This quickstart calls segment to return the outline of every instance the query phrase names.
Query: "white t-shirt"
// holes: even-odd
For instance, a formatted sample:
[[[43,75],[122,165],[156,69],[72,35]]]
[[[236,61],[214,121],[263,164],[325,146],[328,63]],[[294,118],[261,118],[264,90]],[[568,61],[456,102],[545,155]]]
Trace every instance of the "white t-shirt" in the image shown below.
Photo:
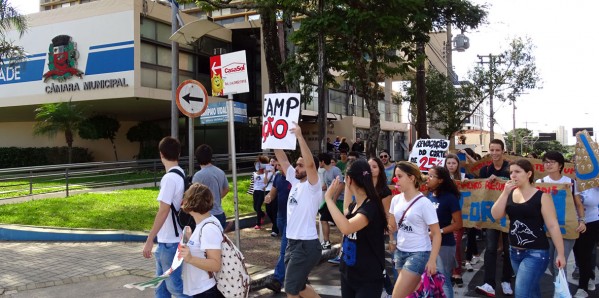
[[[593,222],[599,221],[599,187],[594,187],[583,191],[580,193],[585,211],[585,220],[587,224]]]
[[[181,205],[184,191],[184,181],[177,173],[168,173],[172,168],[184,173],[183,169],[177,165],[167,170],[167,173],[162,178],[160,184],[160,189],[157,200],[170,206],[172,202],[177,210],[179,210]],[[169,211],[168,216],[157,234],[157,243],[178,243],[181,238],[176,236],[173,224],[172,212]],[[177,223],[176,227],[180,236],[181,232],[181,229]]]
[[[397,244],[397,249],[404,252],[409,252],[432,251],[432,246],[429,236],[429,225],[438,223],[438,220],[435,208],[430,200],[423,196],[411,206],[404,218],[400,228],[398,225]],[[417,197],[423,195],[420,193],[410,201],[406,201],[403,193],[393,196],[390,206],[389,212],[394,215],[396,222],[400,220],[405,211],[408,207]]]
[[[320,179],[315,185],[311,185],[309,181],[302,182],[295,178],[296,170],[290,165],[286,172],[286,178],[292,185],[287,203],[287,218],[286,235],[288,239],[299,240],[311,240],[318,239],[315,220],[321,200],[322,194],[322,182]]]
[[[197,227],[192,234],[188,243],[191,255],[205,260],[205,251],[208,249],[221,249],[223,239],[222,232],[222,228],[217,218],[213,216],[210,216],[195,226]],[[183,293],[192,296],[205,292],[216,285],[216,281],[214,278],[210,278],[207,271],[198,268],[188,263],[184,262],[182,267]],[[201,230],[201,240],[200,237],[200,228]],[[207,222],[213,222],[214,224]]]
[[[577,182],[569,177],[562,175],[562,176],[559,180],[555,180],[551,179],[549,175],[537,180],[536,179],[536,183],[553,183],[566,184],[571,185],[572,181],[574,181],[574,190],[575,194],[580,194],[579,190],[578,192]]]

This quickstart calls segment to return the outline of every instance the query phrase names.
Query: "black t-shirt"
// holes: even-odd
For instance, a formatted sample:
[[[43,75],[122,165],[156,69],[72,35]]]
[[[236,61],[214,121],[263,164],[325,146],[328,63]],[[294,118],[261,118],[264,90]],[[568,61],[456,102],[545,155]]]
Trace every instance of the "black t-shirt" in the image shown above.
[[[509,162],[504,160],[502,167],[498,170],[497,170],[492,162],[490,165],[486,166],[481,169],[479,174],[479,178],[488,178],[492,175],[503,178],[508,179],[509,179],[510,175],[509,170]]]
[[[523,203],[515,203],[513,200],[513,191],[509,194],[506,206],[506,213],[509,217],[510,221],[509,230],[509,235],[510,245],[521,248],[530,249],[549,249],[549,243],[545,233],[543,216],[541,212],[542,204],[541,200],[543,192],[538,191],[527,201]]]
[[[436,208],[436,210],[440,228],[444,228],[451,225],[453,219],[452,214],[457,211],[460,211],[459,199],[454,194],[446,192],[442,192],[437,196],[430,192],[428,197]],[[441,246],[455,246],[456,242],[453,233],[446,233],[442,235],[442,239]]]
[[[351,219],[359,213],[362,214],[368,218],[368,225],[362,229],[349,235],[344,235],[343,240],[351,242],[352,247],[356,248],[352,251],[344,251],[341,258],[340,269],[341,274],[350,282],[368,282],[382,280],[384,267],[383,269],[385,251],[384,242],[384,234],[383,215],[373,200],[367,199],[357,210],[353,210],[355,207],[355,203],[350,204],[349,208],[350,212],[345,217]],[[355,265],[349,267],[344,260],[347,258],[355,260]]]
[[[383,187],[377,188],[376,191],[379,196],[379,198],[383,199],[391,195],[392,195],[392,193],[388,186],[389,185],[383,185]]]

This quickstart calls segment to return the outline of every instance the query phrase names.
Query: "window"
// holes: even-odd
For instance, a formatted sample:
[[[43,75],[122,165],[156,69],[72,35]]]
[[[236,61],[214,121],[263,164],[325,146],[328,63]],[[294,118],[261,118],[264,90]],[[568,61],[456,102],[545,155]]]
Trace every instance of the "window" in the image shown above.
[[[141,18],[141,27],[140,31],[141,33],[141,37],[143,37],[154,40],[156,39],[156,22],[150,19],[145,18]]]
[[[156,73],[157,71],[152,69],[146,68],[142,68],[141,71],[141,86],[145,87],[156,88]]]
[[[171,67],[172,63],[172,58],[171,49],[164,48],[158,46],[157,49],[157,64],[162,66]]]
[[[156,50],[155,46],[145,43],[141,43],[141,62],[149,63],[151,64],[155,64],[157,63],[156,54]]]

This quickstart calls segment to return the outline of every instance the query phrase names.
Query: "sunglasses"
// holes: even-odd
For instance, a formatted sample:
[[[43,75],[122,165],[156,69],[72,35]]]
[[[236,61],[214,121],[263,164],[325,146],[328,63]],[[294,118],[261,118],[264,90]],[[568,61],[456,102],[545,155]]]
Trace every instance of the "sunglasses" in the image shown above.
[[[389,155],[380,155],[379,157],[382,159],[383,158],[389,158]]]

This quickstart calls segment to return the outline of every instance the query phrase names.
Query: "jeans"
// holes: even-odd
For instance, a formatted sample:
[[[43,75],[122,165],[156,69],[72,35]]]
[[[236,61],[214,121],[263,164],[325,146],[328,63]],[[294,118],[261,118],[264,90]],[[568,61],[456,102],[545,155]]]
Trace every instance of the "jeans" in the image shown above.
[[[556,277],[558,272],[557,268],[555,264],[555,258],[557,255],[557,250],[555,249],[555,245],[554,245],[552,240],[550,237],[549,244],[549,260],[548,269],[549,269],[552,276]],[[576,241],[575,239],[563,239],[564,247],[564,253],[566,261],[567,261]],[[563,268],[564,272],[567,277],[567,266]]]
[[[599,221],[594,221],[586,224],[586,231],[580,235],[575,244],[574,249],[575,258],[576,258],[580,274],[578,288],[588,291],[588,283],[592,276],[596,262],[593,258],[593,251],[596,250],[597,242],[599,239]]]
[[[443,285],[443,290],[447,298],[454,298],[453,286],[451,280],[451,275],[452,271],[456,265],[455,252],[456,254],[456,246],[441,246],[436,262],[437,270],[446,277],[445,281]]]
[[[281,239],[280,252],[278,260],[275,267],[274,274],[274,278],[282,284],[284,283],[285,275],[285,252],[287,244],[286,229],[286,218],[277,217],[277,224],[281,233]]]
[[[278,207],[278,202],[276,196],[271,202],[271,203],[266,204],[266,213],[270,219],[270,220],[272,224],[272,232],[274,232],[280,235],[279,222],[277,219]]]
[[[430,256],[431,251],[409,252],[404,252],[397,249],[395,251],[394,258],[395,268],[401,270],[406,270],[411,272],[419,276],[425,271],[426,265]]]
[[[254,190],[253,195],[253,208],[256,213],[256,225],[261,227],[261,223],[262,219],[265,215],[264,210],[263,212],[261,208],[264,202],[265,196],[265,192],[261,190]]]
[[[455,257],[456,261],[458,265],[452,270],[452,274],[461,277],[462,273],[461,269],[462,259],[463,250],[462,247],[462,238],[464,234],[464,228],[462,228],[458,230],[453,232],[454,237],[456,242]],[[450,276],[445,276],[449,279],[451,279]]]
[[[503,264],[501,282],[510,282],[513,271],[512,270],[509,253],[508,235],[498,230],[491,229],[487,229],[486,240],[486,250],[484,256],[484,282],[495,288],[496,282],[496,262],[499,236],[502,235],[503,249]]]
[[[515,297],[522,298],[526,298],[541,297],[540,286],[540,279],[543,276],[549,262],[549,251],[540,249],[518,249],[510,247],[510,253],[511,263],[516,273],[515,292]]]
[[[183,294],[183,284],[181,276],[182,270],[181,266],[171,273],[170,277],[163,281],[155,290],[155,298],[171,298],[171,295],[178,298],[189,297],[189,296]],[[159,243],[155,252],[156,264],[156,276],[159,276],[169,270],[175,256],[177,249],[179,243]]]
[[[465,259],[469,262],[471,261],[473,256],[477,256],[479,255],[477,243],[476,238],[476,236],[479,232],[479,230],[475,228],[467,228],[467,246]]]
[[[218,215],[213,215],[217,218],[221,225],[224,231],[224,228],[225,230],[227,224],[226,221],[226,215],[224,212]]]

